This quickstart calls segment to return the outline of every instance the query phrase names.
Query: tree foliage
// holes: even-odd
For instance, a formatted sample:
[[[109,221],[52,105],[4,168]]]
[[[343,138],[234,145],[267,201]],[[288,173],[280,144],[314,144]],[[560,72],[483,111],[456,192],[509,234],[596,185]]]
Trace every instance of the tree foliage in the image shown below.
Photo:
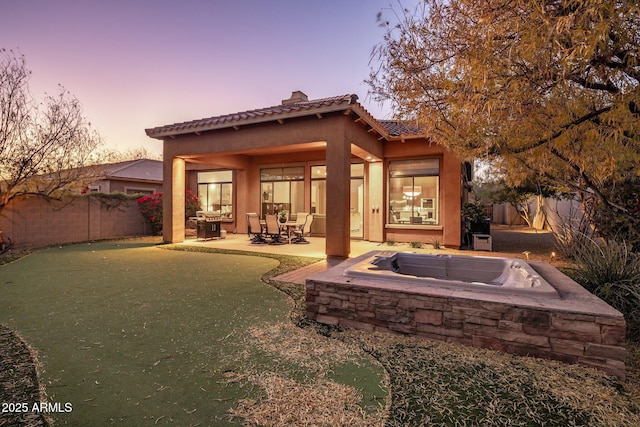
[[[611,185],[640,176],[640,53],[640,7],[635,0],[423,0],[415,10],[396,13],[396,24],[380,21],[388,29],[384,39],[373,51],[372,60],[377,63],[368,80],[373,94],[378,100],[390,100],[400,117],[417,119],[435,141],[452,149],[464,158],[484,157],[501,162],[513,185],[539,177],[560,188],[596,198],[605,208],[628,213],[628,209],[611,199]]]
[[[30,74],[24,56],[18,56],[12,51],[0,50],[0,212],[15,198],[22,195],[32,195],[48,198],[59,198],[70,191],[76,191],[97,178],[94,169],[88,166],[94,164],[100,159],[95,158],[96,150],[101,144],[101,139],[82,115],[82,108],[78,100],[61,87],[58,96],[46,96],[43,102],[38,104],[31,97],[28,86]]]

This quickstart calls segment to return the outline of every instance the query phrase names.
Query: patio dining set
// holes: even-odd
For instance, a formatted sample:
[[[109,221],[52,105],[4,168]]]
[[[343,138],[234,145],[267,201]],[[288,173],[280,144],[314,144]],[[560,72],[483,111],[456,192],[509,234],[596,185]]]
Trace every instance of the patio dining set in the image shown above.
[[[277,215],[268,213],[262,221],[257,213],[247,213],[248,234],[251,239],[251,244],[283,244],[287,243],[292,244],[306,244],[310,242],[304,237],[310,235],[311,225],[313,221],[313,215],[306,213],[297,213],[295,220],[286,219],[284,222],[280,222]]]

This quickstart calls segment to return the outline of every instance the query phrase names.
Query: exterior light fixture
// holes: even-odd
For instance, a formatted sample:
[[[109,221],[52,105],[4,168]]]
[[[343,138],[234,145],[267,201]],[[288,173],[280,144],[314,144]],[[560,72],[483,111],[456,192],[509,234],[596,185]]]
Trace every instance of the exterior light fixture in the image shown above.
[[[421,186],[403,186],[403,191],[404,195],[408,198],[411,198],[416,197],[421,194],[422,190]]]

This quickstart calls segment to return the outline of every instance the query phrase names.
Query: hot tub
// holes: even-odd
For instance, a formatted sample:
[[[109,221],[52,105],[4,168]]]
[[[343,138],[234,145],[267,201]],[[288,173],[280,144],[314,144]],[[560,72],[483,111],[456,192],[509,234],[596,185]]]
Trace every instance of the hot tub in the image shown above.
[[[306,278],[306,317],[321,323],[380,332],[387,331],[502,351],[508,353],[560,360],[594,367],[625,378],[625,324],[624,316],[546,262],[478,256],[415,254],[390,251],[374,251],[344,262]]]
[[[558,291],[525,262],[519,259],[476,256],[460,256],[440,254],[436,255],[408,253],[379,253],[363,260],[346,269],[343,274],[345,277],[362,278],[407,283],[424,286],[478,292],[501,293],[555,298],[559,298]]]

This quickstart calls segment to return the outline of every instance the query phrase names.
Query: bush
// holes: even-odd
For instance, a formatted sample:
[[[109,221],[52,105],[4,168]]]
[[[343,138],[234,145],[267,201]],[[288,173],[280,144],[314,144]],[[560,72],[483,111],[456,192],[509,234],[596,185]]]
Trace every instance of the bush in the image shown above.
[[[599,199],[593,197],[587,199],[586,207],[587,213],[591,218],[599,235],[608,239],[623,240],[635,251],[640,251],[640,178],[634,177],[617,182],[616,184],[608,183],[609,190],[606,194],[610,202],[625,209],[627,213],[623,214],[616,209],[607,208]]]
[[[153,235],[159,235],[162,230],[163,216],[163,198],[162,193],[153,193],[155,194],[140,197],[137,201],[141,213],[144,218],[151,226]]]
[[[591,226],[584,216],[578,218],[574,217],[566,218],[562,218],[559,224],[550,227],[555,239],[555,248],[559,251],[561,256],[568,259],[574,259],[574,256],[578,250],[586,245],[590,245],[595,234]]]
[[[195,217],[197,211],[201,210],[201,205],[198,197],[189,190],[185,190],[185,221],[190,217]]]
[[[468,222],[472,224],[476,223],[480,223],[487,217],[487,213],[485,207],[480,203],[475,203],[465,202],[462,207],[462,216],[464,221]]]
[[[141,212],[146,221],[151,225],[153,234],[157,235],[161,234],[163,221],[163,197],[162,193],[155,193],[155,194],[144,196],[137,199],[137,202]],[[190,217],[196,216],[196,212],[201,209],[200,201],[190,190],[186,190],[185,195],[185,222]]]
[[[574,246],[573,257],[575,264],[568,272],[574,279],[592,293],[602,299],[610,305],[624,314],[627,324],[627,338],[632,341],[640,342],[640,290],[640,255],[631,251],[627,244],[614,241],[609,241],[602,243],[596,240],[591,239]]]

